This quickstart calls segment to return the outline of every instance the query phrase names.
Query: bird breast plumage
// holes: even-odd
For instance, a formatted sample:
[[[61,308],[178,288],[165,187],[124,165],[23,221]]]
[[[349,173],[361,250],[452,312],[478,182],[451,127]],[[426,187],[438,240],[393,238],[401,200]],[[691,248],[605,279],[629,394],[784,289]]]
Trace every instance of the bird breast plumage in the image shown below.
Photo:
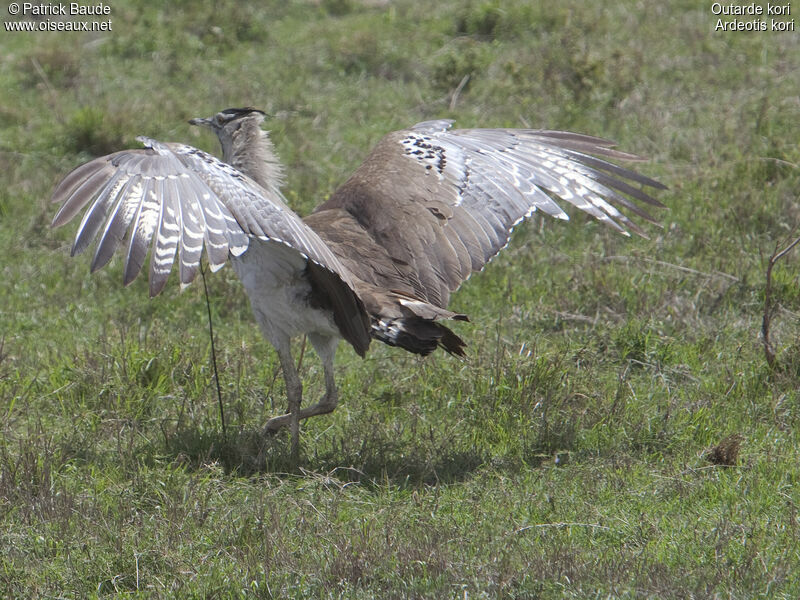
[[[307,274],[307,259],[289,247],[279,242],[251,238],[247,251],[238,257],[231,257],[232,264],[248,295],[257,321],[266,337],[274,344],[280,337],[285,339],[309,333],[315,333],[328,337],[341,337],[330,310],[321,309],[312,305],[309,300],[312,289]]]

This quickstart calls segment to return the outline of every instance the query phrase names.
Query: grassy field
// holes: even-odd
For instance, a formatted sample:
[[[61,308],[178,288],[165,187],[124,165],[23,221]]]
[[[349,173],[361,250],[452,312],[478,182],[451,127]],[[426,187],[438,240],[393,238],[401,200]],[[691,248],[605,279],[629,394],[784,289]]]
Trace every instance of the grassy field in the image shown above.
[[[686,0],[627,2],[436,2],[334,0],[240,4],[232,0],[158,3],[111,2],[111,33],[0,33],[0,598],[800,598],[800,337],[800,248],[780,261],[773,272],[775,365],[767,366],[760,338],[767,260],[800,224],[800,38],[797,33],[717,32],[710,4]],[[382,134],[429,118],[456,118],[460,126],[559,128],[615,138],[623,149],[652,158],[636,168],[668,185],[661,228],[648,227],[649,239],[626,238],[575,212],[568,224],[536,216],[517,230],[508,249],[455,295],[451,307],[472,317],[456,330],[470,344],[466,361],[439,354],[423,360],[376,343],[364,361],[342,344],[337,361],[341,408],[305,425],[300,469],[290,470],[287,437],[259,440],[258,429],[286,401],[276,356],[255,328],[245,296],[229,267],[208,278],[229,435],[220,431],[202,284],[148,300],[144,277],[124,290],[119,260],[90,277],[90,257],[68,258],[74,226],[51,231],[50,193],[61,175],[90,157],[136,145],[137,134],[218,151],[215,138],[186,124],[187,119],[246,104],[273,114],[268,126],[288,172],[287,196],[304,215],[348,176]],[[307,400],[323,394],[322,367],[310,351],[301,365]],[[742,444],[732,467],[713,464],[708,451],[731,435]]]

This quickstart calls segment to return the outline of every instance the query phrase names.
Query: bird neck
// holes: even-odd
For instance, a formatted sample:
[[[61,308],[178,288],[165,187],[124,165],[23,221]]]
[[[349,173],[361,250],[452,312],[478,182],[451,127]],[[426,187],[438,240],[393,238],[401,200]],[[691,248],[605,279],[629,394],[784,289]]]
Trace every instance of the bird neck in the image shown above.
[[[276,155],[268,133],[260,128],[259,122],[246,120],[226,141],[221,139],[224,160],[229,164],[252,179],[266,190],[277,192],[282,184],[283,169]]]

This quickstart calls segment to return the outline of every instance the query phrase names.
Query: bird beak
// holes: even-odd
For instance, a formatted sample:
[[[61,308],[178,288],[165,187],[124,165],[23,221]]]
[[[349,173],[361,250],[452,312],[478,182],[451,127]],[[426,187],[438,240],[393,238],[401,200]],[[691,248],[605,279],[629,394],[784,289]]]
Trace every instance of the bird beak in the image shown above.
[[[211,127],[211,118],[194,118],[187,121],[191,125],[200,126]]]

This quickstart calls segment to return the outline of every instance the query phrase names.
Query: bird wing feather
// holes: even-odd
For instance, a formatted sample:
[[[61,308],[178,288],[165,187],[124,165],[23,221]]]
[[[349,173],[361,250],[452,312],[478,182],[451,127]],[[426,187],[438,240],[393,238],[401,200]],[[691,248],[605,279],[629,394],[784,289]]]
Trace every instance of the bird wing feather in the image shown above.
[[[139,138],[146,148],[123,151],[94,159],[70,172],[55,189],[52,200],[62,204],[53,221],[53,227],[65,224],[89,204],[77,233],[72,250],[73,255],[83,252],[102,230],[91,268],[95,271],[107,264],[127,234],[128,238],[124,267],[124,285],[131,283],[140,272],[150,248],[149,287],[151,297],[159,294],[166,284],[177,254],[179,279],[183,287],[196,278],[204,247],[212,272],[222,267],[230,255],[239,256],[247,250],[252,238],[280,243],[307,261],[309,283],[330,305],[334,319],[343,336],[362,356],[369,345],[369,321],[350,274],[322,239],[287,206],[277,187],[265,189],[235,168],[189,145],[163,143],[147,138]]]
[[[146,148],[128,150],[97,158],[76,168],[63,179],[53,192],[53,201],[62,204],[53,221],[53,227],[67,223],[86,206],[90,205],[80,224],[72,250],[73,255],[83,252],[100,233],[100,239],[92,265],[93,271],[106,265],[128,234],[123,283],[129,284],[141,271],[148,249],[152,247],[150,266],[151,296],[162,290],[178,251],[181,285],[188,285],[196,276],[204,247],[212,270],[217,270],[227,262],[229,253],[238,256],[247,249],[251,237],[283,243],[350,283],[347,271],[326,245],[286,204],[274,191],[268,192],[236,169],[209,154],[188,145],[163,143],[147,138],[139,138]]]
[[[381,140],[361,166],[312,216],[306,218],[325,240],[332,236],[322,215],[329,209],[350,214],[350,222],[339,227],[361,228],[384,252],[383,260],[409,265],[405,286],[397,286],[397,273],[392,273],[392,289],[409,294],[440,307],[446,307],[451,292],[505,247],[515,226],[538,210],[561,220],[569,218],[558,202],[566,202],[627,235],[629,231],[645,237],[642,228],[624,212],[657,225],[657,221],[636,202],[657,207],[664,206],[641,188],[665,189],[659,182],[606,160],[643,160],[636,156],[613,149],[614,143],[601,138],[559,131],[506,129],[450,129],[452,120],[423,121],[407,130],[390,133]],[[358,278],[384,285],[369,262],[353,259],[347,266]]]

